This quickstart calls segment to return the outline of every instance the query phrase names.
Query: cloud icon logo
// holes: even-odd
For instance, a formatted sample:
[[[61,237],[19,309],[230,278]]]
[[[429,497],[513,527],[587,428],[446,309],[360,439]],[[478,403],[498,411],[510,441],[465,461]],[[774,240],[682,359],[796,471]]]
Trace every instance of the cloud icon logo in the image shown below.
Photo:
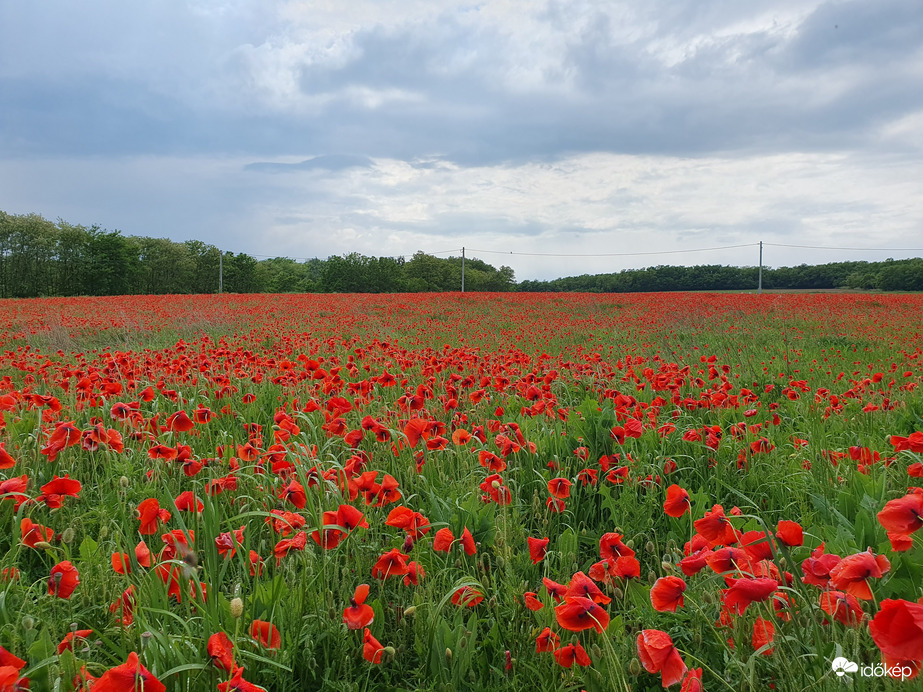
[[[836,675],[840,677],[844,676],[846,672],[853,673],[858,671],[858,664],[843,657],[836,657],[832,663],[832,668]]]

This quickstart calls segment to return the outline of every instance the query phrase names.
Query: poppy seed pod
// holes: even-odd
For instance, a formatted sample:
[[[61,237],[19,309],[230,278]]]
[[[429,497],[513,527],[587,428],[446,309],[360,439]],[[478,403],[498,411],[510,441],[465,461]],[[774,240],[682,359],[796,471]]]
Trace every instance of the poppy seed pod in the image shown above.
[[[235,618],[240,618],[243,614],[244,607],[243,606],[243,602],[241,598],[236,597],[231,600],[229,608],[231,616]]]

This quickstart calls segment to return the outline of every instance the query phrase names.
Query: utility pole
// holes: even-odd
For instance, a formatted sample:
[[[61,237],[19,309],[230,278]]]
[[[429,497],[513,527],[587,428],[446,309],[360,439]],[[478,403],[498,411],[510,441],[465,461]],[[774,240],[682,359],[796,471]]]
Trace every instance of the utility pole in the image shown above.
[[[758,285],[758,294],[762,294],[762,271],[763,261],[762,257],[763,247],[763,243],[761,240],[759,243],[759,262]]]
[[[223,292],[223,252],[219,250],[219,281],[218,292],[219,294]]]
[[[462,262],[461,266],[462,270],[461,275],[461,292],[464,293],[465,291],[465,249],[466,248],[462,247]]]

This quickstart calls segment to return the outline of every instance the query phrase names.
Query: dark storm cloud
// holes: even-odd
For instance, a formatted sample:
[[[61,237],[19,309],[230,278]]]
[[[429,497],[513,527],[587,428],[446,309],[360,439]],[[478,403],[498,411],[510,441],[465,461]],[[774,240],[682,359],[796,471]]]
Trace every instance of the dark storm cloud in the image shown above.
[[[244,153],[281,155],[297,151],[411,159],[437,155],[466,165],[537,159],[593,151],[687,155],[740,151],[827,150],[862,146],[882,124],[923,107],[923,89],[908,89],[907,74],[919,74],[923,13],[912,1],[876,1],[821,4],[792,31],[775,31],[772,26],[730,29],[709,38],[706,33],[741,18],[741,8],[727,3],[662,3],[616,15],[622,5],[596,5],[577,22],[570,4],[552,3],[532,18],[546,42],[523,50],[514,26],[478,22],[455,11],[419,21],[365,27],[349,35],[344,58],[335,62],[296,60],[286,66],[305,100],[317,99],[314,109],[269,108],[247,89],[238,57],[209,60],[203,47],[192,52],[194,81],[230,80],[228,89],[242,92],[237,100],[197,98],[195,90],[167,88],[171,74],[86,72],[65,81],[46,73],[0,78],[0,143],[8,153]],[[544,58],[546,63],[522,85],[516,76]],[[643,27],[626,38],[624,26],[627,20]],[[673,43],[677,58],[660,54]]]

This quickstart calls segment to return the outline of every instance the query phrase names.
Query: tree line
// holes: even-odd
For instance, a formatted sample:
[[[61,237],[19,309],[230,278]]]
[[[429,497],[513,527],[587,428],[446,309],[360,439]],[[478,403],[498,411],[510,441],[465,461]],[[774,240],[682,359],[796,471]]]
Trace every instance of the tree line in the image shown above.
[[[462,275],[462,257],[438,258],[419,251],[411,257],[372,257],[357,253],[298,261],[283,257],[259,260],[247,254],[228,252],[198,240],[175,242],[168,239],[125,235],[96,226],[86,227],[62,221],[52,222],[36,214],[14,215],[0,211],[0,297],[13,298],[45,296],[216,293],[219,289],[219,268],[221,264],[224,291],[233,293],[286,292],[439,292],[460,290]],[[633,292],[717,290],[752,290],[757,286],[758,268],[715,265],[650,267],[605,274],[573,276],[545,281],[523,281],[516,284],[513,270],[505,265],[497,268],[477,258],[466,258],[464,269],[466,291]],[[812,289],[848,288],[889,290],[923,290],[923,258],[907,260],[861,261],[763,269],[763,288]]]
[[[518,291],[545,292],[595,292],[606,293],[684,291],[753,290],[759,283],[759,267],[736,267],[720,265],[676,266],[663,265],[641,269],[629,269],[614,273],[575,276],[543,281],[522,281],[517,286]],[[843,288],[891,291],[923,291],[923,258],[915,258],[906,260],[856,261],[774,268],[762,267],[762,286],[766,289],[834,289]]]
[[[357,253],[298,261],[282,257],[259,260],[245,253],[227,252],[198,240],[175,242],[168,239],[124,235],[119,231],[74,225],[61,220],[53,223],[36,214],[13,215],[0,211],[0,297],[14,298],[46,296],[216,293],[219,289],[219,264],[222,276],[222,291],[236,293],[285,292],[435,292],[460,290],[462,270],[462,257],[438,258],[418,251],[412,258],[370,257]],[[515,288],[514,271],[507,266],[495,267],[475,258],[465,259],[465,288],[470,291],[509,291]]]

